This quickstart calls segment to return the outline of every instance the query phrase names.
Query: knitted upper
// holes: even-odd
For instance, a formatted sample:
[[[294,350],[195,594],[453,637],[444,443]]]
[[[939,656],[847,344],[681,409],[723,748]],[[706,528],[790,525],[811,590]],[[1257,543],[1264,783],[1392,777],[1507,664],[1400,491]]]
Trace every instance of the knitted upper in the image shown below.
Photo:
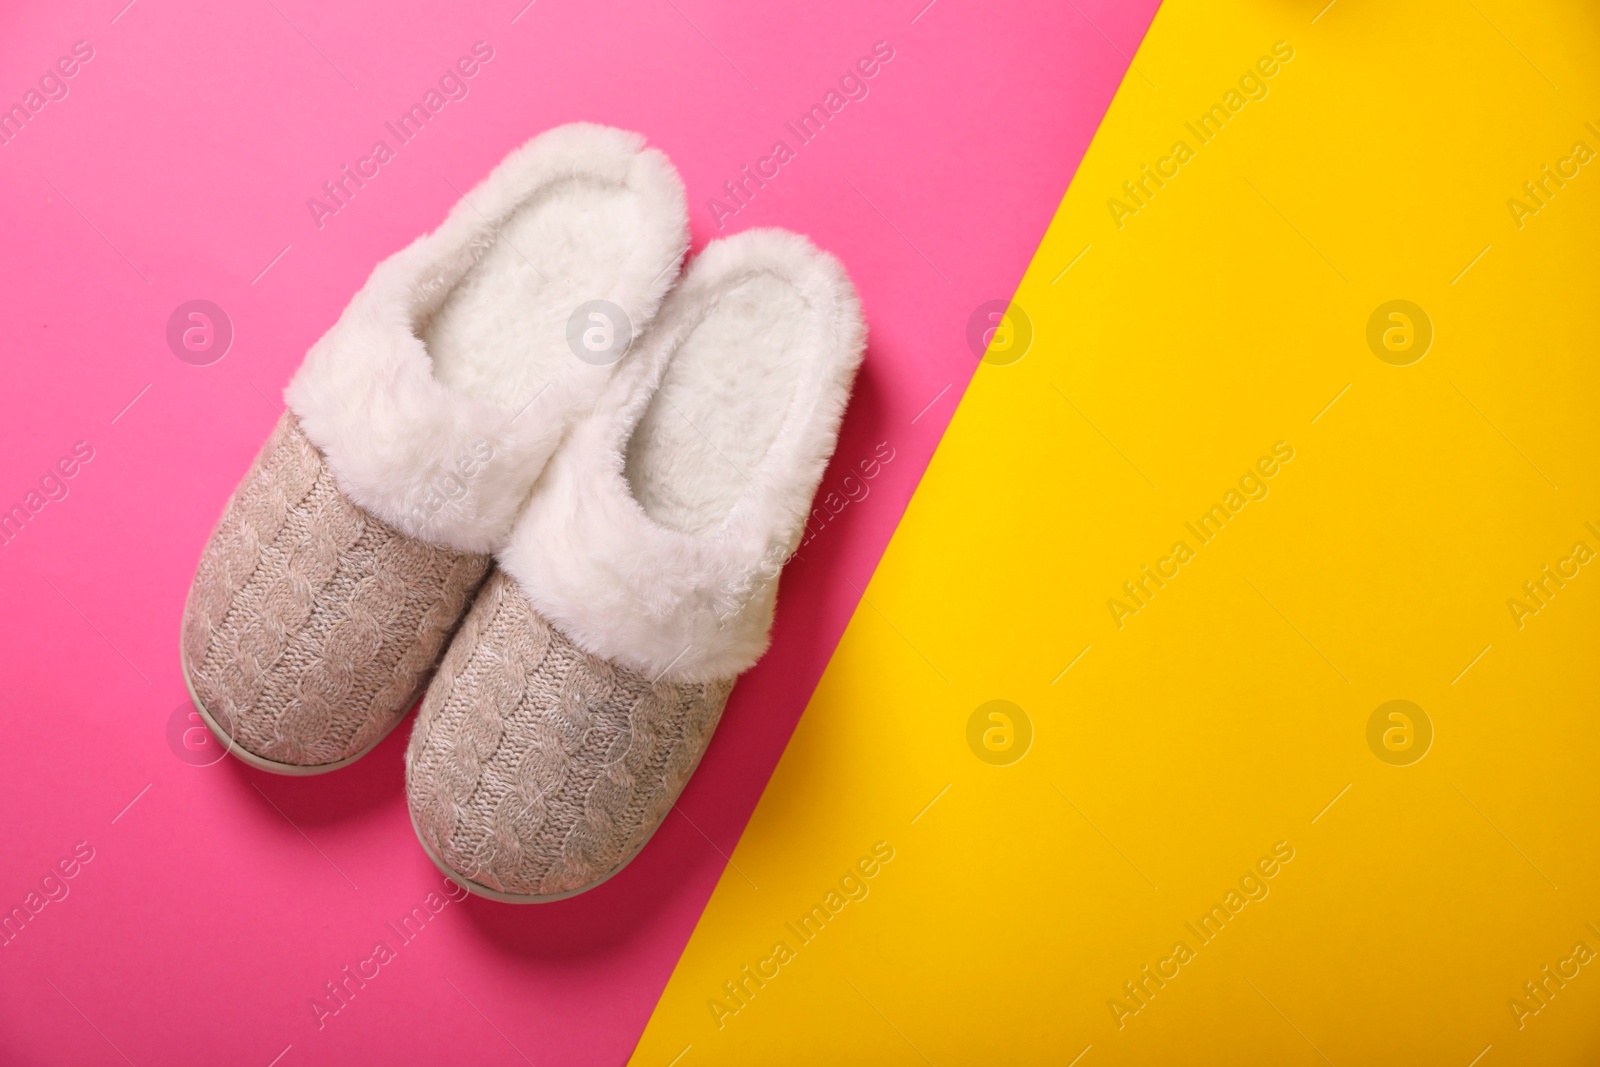
[[[535,611],[510,577],[498,569],[488,580],[447,652],[420,711],[407,753],[408,796],[417,832],[437,860],[467,880],[511,896],[552,897],[583,890],[616,872],[641,848],[664,819],[703,754],[724,707],[733,679],[711,684],[655,682],[634,671],[583,652]]]
[[[293,414],[285,414],[230,500],[203,553],[184,609],[182,661],[197,701],[242,748],[267,760],[308,767],[353,758],[382,737],[415,701],[489,565],[490,557],[423,542],[404,535],[343,497],[321,455],[301,431]]]

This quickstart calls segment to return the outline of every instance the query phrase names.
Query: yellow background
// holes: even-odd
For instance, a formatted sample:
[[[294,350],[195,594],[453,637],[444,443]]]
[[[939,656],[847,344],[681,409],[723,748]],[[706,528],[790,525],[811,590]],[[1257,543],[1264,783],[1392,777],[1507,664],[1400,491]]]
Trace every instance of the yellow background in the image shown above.
[[[903,521],[642,1037],[634,1063],[1111,1064],[1574,1064],[1600,1061],[1600,961],[1590,963],[1520,1028],[1507,1003],[1582,940],[1600,952],[1598,857],[1600,561],[1589,564],[1519,630],[1506,602],[1581,539],[1600,551],[1596,456],[1596,238],[1600,236],[1600,161],[1592,162],[1519,230],[1505,202],[1582,140],[1600,151],[1600,14],[1592,4],[1434,3],[1170,3],[1162,8],[1015,298],[1036,332],[1020,362],[981,367]],[[880,839],[896,858],[720,1030],[707,1003],[771,945]],[[1105,603],[1178,541],[1280,439],[1296,457],[1120,631]],[[1105,203],[1179,138],[1281,39],[1296,56],[1120,230]],[[1423,307],[1436,333],[1426,357],[1402,368],[1378,360],[1365,341],[1372,310],[1399,297]],[[1409,767],[1385,764],[1367,744],[1368,717],[1391,698],[1416,702],[1435,728],[1431,751]],[[967,745],[968,716],[990,699],[1015,701],[1033,723],[1032,748],[1012,766],[987,765]],[[1209,946],[1186,931],[1280,840],[1296,854]],[[1197,955],[1120,1030],[1107,1002],[1183,939]]]

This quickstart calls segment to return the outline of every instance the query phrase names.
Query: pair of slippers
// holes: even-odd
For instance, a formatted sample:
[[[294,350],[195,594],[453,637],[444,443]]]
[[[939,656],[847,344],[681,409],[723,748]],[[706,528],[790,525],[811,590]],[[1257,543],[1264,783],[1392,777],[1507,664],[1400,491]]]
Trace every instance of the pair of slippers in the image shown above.
[[[778,230],[751,231],[711,243],[678,278],[689,238],[684,187],[669,161],[635,134],[582,123],[545,132],[512,153],[430,233],[380,264],[331,330],[312,347],[284,394],[289,407],[228,504],[197,565],[182,621],[181,662],[196,710],[226,747],[249,765],[285,774],[317,774],[347,765],[375,747],[423,695],[405,758],[408,805],[419,842],[443,873],[479,895],[514,903],[561,899],[594,886],[624,867],[660,825],[706,749],[735,679],[766,650],[780,568],[798,544],[864,349],[864,329],[855,290],[838,262],[802,237]]]

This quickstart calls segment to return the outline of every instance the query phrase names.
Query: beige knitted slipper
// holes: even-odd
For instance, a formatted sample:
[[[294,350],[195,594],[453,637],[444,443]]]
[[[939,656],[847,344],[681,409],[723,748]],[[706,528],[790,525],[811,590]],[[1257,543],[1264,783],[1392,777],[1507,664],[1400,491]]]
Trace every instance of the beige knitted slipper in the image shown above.
[[[596,406],[555,454],[427,692],[407,750],[408,799],[417,836],[439,869],[474,893],[509,902],[551,901],[591,888],[623,868],[659,827],[704,753],[733,683],[766,649],[780,569],[799,541],[810,502],[829,458],[865,340],[855,291],[838,263],[795,234],[755,230],[711,244],[665,302],[655,326]]]
[[[229,750],[255,767],[290,774],[320,773],[348,764],[378,744],[420,694],[557,442],[588,413],[616,372],[634,334],[651,321],[687,244],[687,215],[681,182],[665,158],[634,135],[588,124],[550,130],[512,153],[452,211],[440,228],[379,265],[331,330],[310,351],[285,393],[289,408],[229,503],[202,554],[184,611],[180,660],[196,709]]]

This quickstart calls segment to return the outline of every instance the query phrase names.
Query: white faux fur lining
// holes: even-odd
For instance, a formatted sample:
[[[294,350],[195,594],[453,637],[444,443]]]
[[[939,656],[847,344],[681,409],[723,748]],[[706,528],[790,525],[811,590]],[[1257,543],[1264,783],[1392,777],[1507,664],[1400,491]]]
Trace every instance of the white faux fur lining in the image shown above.
[[[588,300],[607,300],[623,309],[636,336],[650,323],[688,245],[687,211],[682,184],[671,164],[638,135],[586,123],[549,130],[514,151],[452,210],[440,228],[380,263],[333,327],[311,348],[284,395],[307,435],[325,455],[342,491],[361,506],[410,535],[467,551],[492,552],[504,544],[518,511],[551,453],[573,421],[588,412],[617,369],[580,360],[567,348],[566,321]]]
[[[864,348],[865,333],[856,292],[838,261],[799,236],[775,230],[753,230],[713,243],[693,262],[680,286],[668,296],[653,328],[596,405],[552,458],[499,559],[536,608],[581,648],[652,677],[687,683],[734,677],[755,663],[767,646],[779,570],[799,542],[813,495],[835,446],[838,428]],[[629,453],[658,448],[669,432],[649,442],[635,439],[676,354],[687,345],[696,346],[698,387],[717,390],[716,402],[695,407],[706,420],[723,407],[734,425],[750,425],[753,413],[777,427],[758,461],[740,472],[738,494],[679,492],[696,503],[688,511],[653,508],[678,522],[678,529],[656,520],[631,490],[629,477],[664,477],[686,486],[697,477],[724,482],[726,458],[692,448],[642,464]],[[729,294],[758,292],[760,279],[776,279],[795,293],[778,324]],[[782,375],[750,349],[774,342],[774,330],[785,331],[781,344],[797,365]],[[694,508],[722,506],[721,521],[701,533]],[[700,427],[713,442],[723,427]],[[721,370],[722,383],[713,386],[709,372]]]

